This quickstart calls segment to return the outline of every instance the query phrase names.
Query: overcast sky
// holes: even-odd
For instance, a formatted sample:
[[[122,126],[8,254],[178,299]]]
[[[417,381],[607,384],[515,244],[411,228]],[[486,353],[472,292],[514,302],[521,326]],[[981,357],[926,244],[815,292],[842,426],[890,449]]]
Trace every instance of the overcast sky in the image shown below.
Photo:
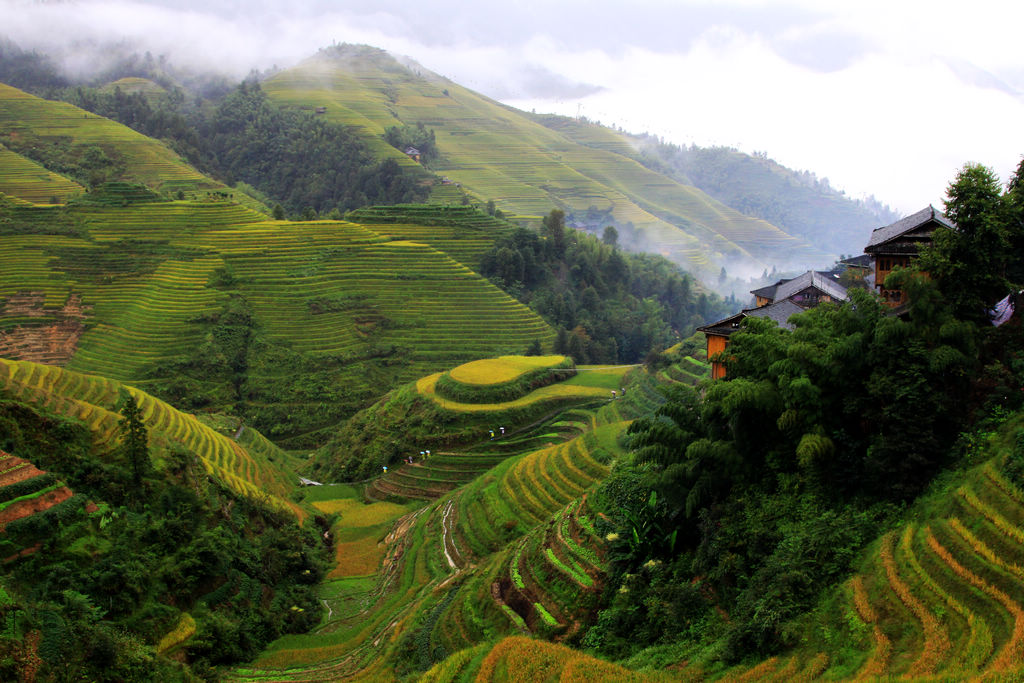
[[[289,66],[332,42],[366,43],[412,57],[426,67],[468,87],[522,109],[583,115],[634,132],[651,132],[676,143],[733,146],[748,152],[761,151],[789,166],[812,171],[853,196],[872,194],[905,214],[942,201],[946,186],[964,162],[984,162],[1006,180],[1024,153],[1024,52],[1019,35],[1024,22],[1024,3],[1014,0],[797,2],[669,0],[520,0],[516,2],[485,0],[301,0],[86,0],[56,1],[0,0],[0,32],[25,47],[51,48],[92,39],[125,41],[170,57],[175,63],[214,66],[244,75],[251,67]]]

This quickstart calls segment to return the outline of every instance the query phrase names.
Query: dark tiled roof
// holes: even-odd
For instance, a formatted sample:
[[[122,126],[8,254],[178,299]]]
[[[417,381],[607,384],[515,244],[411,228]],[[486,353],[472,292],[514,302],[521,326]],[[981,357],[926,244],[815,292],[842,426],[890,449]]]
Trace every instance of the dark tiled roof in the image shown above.
[[[787,299],[778,302],[757,308],[743,311],[746,316],[753,317],[763,317],[773,319],[784,329],[792,329],[792,325],[788,321],[791,316],[806,310],[795,303]]]
[[[837,282],[830,275],[815,271],[808,271],[802,275],[786,282],[778,287],[775,297],[776,301],[788,299],[809,287],[815,287],[836,300],[841,301],[847,300],[848,296],[845,288]]]
[[[753,290],[750,290],[750,293],[756,296],[774,299],[777,288],[791,279],[785,278],[779,280],[773,284]]]
[[[887,226],[880,227],[873,231],[865,251],[869,250],[897,237],[920,227],[930,221],[934,221],[950,229],[955,229],[955,225],[930,204],[928,207]]]
[[[709,334],[724,336],[728,336],[739,327],[742,320],[746,315],[746,311],[741,312],[702,327],[698,327],[697,330]]]
[[[734,315],[697,329],[708,334],[723,336],[728,336],[741,329],[742,320],[747,317],[765,317],[776,321],[783,329],[793,329],[788,322],[789,317],[796,313],[806,310],[788,299],[779,302],[755,308],[746,309]]]

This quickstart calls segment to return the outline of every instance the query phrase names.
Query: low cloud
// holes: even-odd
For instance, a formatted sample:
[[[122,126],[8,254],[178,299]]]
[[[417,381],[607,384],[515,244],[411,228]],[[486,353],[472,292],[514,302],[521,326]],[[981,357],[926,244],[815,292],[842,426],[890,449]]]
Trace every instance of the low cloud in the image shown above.
[[[640,0],[627,8],[609,0],[578,0],[517,4],[483,0],[468,6],[460,0],[354,2],[350,0],[318,0],[287,4],[274,0],[149,0],[81,0],[65,3],[0,0],[1,32],[23,46],[54,52],[77,73],[101,68],[105,52],[95,47],[112,43],[169,57],[176,66],[216,69],[238,78],[253,68],[288,67],[327,45],[343,42],[369,44],[412,57],[427,68],[468,87],[521,108],[586,116],[636,132],[650,132],[680,144],[725,145],[766,152],[784,164],[825,176],[852,195],[872,194],[906,212],[941,201],[946,184],[966,161],[982,162],[1007,178],[1024,152],[1019,122],[1024,119],[1024,61],[1017,36],[1024,8],[996,0],[982,0],[940,9],[929,3],[870,0],[834,6],[808,0],[772,1]]]

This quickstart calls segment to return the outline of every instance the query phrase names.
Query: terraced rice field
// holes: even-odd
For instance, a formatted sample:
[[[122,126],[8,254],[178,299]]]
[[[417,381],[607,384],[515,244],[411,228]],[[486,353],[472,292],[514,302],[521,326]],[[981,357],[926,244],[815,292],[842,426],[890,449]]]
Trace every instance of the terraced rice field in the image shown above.
[[[811,669],[812,677],[827,680],[1020,680],[1024,670],[1024,492],[1000,471],[1004,456],[1000,455],[966,474],[946,495],[931,504],[939,510],[885,534],[874,545],[858,572],[846,582],[813,626],[817,634],[827,633],[830,637],[813,641],[827,645],[822,651],[799,649],[751,668],[737,668],[721,680],[789,680],[797,672]]]
[[[85,188],[76,182],[48,170],[38,164],[15,153],[0,144],[0,193],[38,204],[57,203],[62,203],[85,192]]]
[[[507,402],[513,409],[502,409],[503,403],[472,403],[478,407],[486,407],[495,424],[492,429],[479,432],[479,441],[470,444],[460,451],[443,451],[414,457],[414,463],[405,463],[389,468],[388,472],[376,478],[367,486],[366,495],[369,500],[385,500],[391,497],[429,501],[441,497],[494,467],[512,455],[535,450],[579,435],[591,427],[594,408],[605,402],[603,396],[595,398],[596,391],[604,392],[603,387],[585,387],[589,391],[580,391],[582,385],[578,383],[554,403],[553,409],[538,421],[523,425],[519,422],[521,409],[551,401],[544,389],[534,390],[520,400]],[[461,376],[472,378],[488,377],[513,378],[532,369],[564,364],[565,356],[506,356],[482,361],[473,361],[452,371],[462,370]],[[622,384],[625,368],[603,370],[604,375],[614,378],[615,386]],[[591,382],[602,374],[601,370],[594,367]],[[483,411],[471,411],[467,413],[477,415]]]
[[[128,94],[141,93],[149,96],[166,94],[167,90],[153,81],[145,78],[135,77],[125,77],[109,83],[100,88],[101,92],[112,93],[119,88],[123,93]]]
[[[449,400],[437,395],[435,388],[441,373],[436,373],[423,378],[416,383],[417,391],[423,396],[431,400],[444,409],[455,412],[493,413],[498,414],[539,403],[549,403],[553,407],[559,404],[594,398],[603,398],[609,393],[602,388],[559,383],[540,388],[519,399],[497,403],[466,403]]]
[[[489,386],[512,382],[527,374],[540,370],[545,370],[565,362],[565,356],[505,356],[494,359],[484,359],[464,364],[453,369],[449,374],[452,379],[464,385]]]
[[[546,680],[569,681],[610,681],[663,683],[680,680],[669,672],[646,672],[639,674],[628,669],[590,656],[568,647],[521,636],[508,636],[491,647],[485,645],[463,651],[432,668],[420,679],[420,683],[445,683],[468,680],[485,681],[535,681]]]
[[[255,448],[251,450],[205,426],[194,418],[145,393],[108,379],[29,362],[0,359],[0,386],[18,399],[80,420],[89,426],[98,445],[109,450],[117,446],[119,416],[115,407],[121,390],[129,391],[137,400],[143,414],[143,420],[150,433],[150,446],[158,451],[172,443],[179,444],[198,456],[206,471],[237,492],[290,512],[302,519],[307,515],[303,509],[285,497],[294,487],[291,477],[268,459],[265,453]]]
[[[451,206],[399,205],[384,207],[369,207],[350,212],[346,217],[382,235],[394,238],[424,243],[446,253],[457,261],[475,270],[479,265],[481,257],[492,247],[497,238],[509,232],[509,224],[489,216],[469,206]]]
[[[575,628],[576,608],[599,591],[603,561],[582,494],[608,471],[609,463],[622,452],[617,438],[631,417],[650,409],[659,394],[642,389],[651,380],[640,372],[625,376],[626,369],[617,369],[616,381],[629,386],[631,398],[562,412],[555,418],[535,425],[509,424],[505,439],[485,440],[461,454],[433,454],[427,462],[439,472],[477,457],[496,464],[476,478],[426,505],[414,502],[392,510],[398,517],[385,526],[345,526],[345,514],[375,522],[382,503],[361,504],[353,487],[309,489],[306,497],[323,510],[338,510],[342,516],[335,529],[338,552],[337,565],[323,588],[324,621],[312,635],[282,637],[251,665],[232,671],[230,681],[325,681],[355,677],[360,680],[390,677],[397,657],[425,671],[436,658],[502,635],[535,629],[538,634],[569,636]],[[509,577],[512,554],[519,543],[529,546],[529,556],[520,553],[520,561],[544,565],[529,574],[529,613],[526,620],[503,600],[500,581]],[[445,670],[475,670],[485,654],[482,647],[458,659],[460,665]],[[568,441],[540,449],[525,446],[546,434]],[[546,626],[544,612],[563,627]]]
[[[695,359],[689,356],[685,356],[682,360],[667,367],[659,372],[659,377],[668,381],[694,385],[700,381],[710,377],[710,364],[706,362]]]
[[[0,349],[16,358],[66,364],[69,368],[143,386],[162,386],[169,363],[192,362],[207,339],[210,325],[232,296],[241,296],[250,306],[262,339],[282,352],[302,359],[310,383],[332,387],[349,415],[371,399],[361,390],[350,392],[345,387],[362,387],[368,369],[380,355],[401,355],[386,381],[405,382],[459,361],[523,351],[535,341],[550,345],[554,332],[538,316],[455,259],[424,242],[396,239],[348,221],[268,222],[263,215],[229,202],[169,201],[128,206],[6,207],[0,213],[25,229],[0,240],[0,298],[10,302],[31,295],[41,300],[32,312],[8,310],[0,300]],[[273,402],[303,403],[318,410],[325,391],[267,399],[260,392],[273,393],[279,380],[272,365],[250,369],[249,385],[272,416],[292,410]],[[482,213],[458,211],[458,221],[438,206],[429,210],[382,212],[428,222],[492,221]],[[63,325],[61,311],[70,300],[80,303],[74,325]],[[228,271],[233,279],[230,290],[214,285]],[[345,416],[332,414],[323,417],[325,427]],[[194,381],[204,386],[215,380],[197,376]],[[448,226],[451,236],[462,228]]]

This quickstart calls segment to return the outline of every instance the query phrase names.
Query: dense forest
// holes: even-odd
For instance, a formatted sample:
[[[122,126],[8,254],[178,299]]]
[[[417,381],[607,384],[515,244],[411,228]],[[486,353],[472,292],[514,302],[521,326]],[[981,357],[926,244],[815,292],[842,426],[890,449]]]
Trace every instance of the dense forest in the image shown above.
[[[650,350],[665,349],[702,322],[724,313],[727,305],[717,296],[701,290],[692,277],[662,257],[622,252],[615,244],[615,228],[608,229],[604,240],[566,227],[564,212],[555,209],[544,218],[540,234],[521,228],[498,240],[482,259],[481,273],[538,312],[559,331],[554,351],[570,355],[579,363],[640,362]]]
[[[891,316],[875,296],[853,289],[849,303],[823,305],[793,317],[794,330],[782,330],[766,319],[748,318],[730,341],[726,377],[701,391],[677,386],[655,416],[635,422],[630,429],[635,461],[612,474],[595,495],[616,522],[605,527],[613,539],[616,572],[605,591],[605,608],[582,642],[618,658],[650,645],[680,641],[719,645],[721,657],[730,662],[795,645],[796,623],[821,597],[823,589],[848,573],[853,559],[945,468],[966,465],[985,434],[1023,404],[1024,347],[1018,327],[993,327],[985,311],[1024,283],[1020,245],[1024,235],[1024,161],[1004,192],[990,170],[968,165],[948,188],[947,214],[959,229],[940,232],[914,268],[896,270],[885,284],[902,288],[910,297],[905,315]]]

